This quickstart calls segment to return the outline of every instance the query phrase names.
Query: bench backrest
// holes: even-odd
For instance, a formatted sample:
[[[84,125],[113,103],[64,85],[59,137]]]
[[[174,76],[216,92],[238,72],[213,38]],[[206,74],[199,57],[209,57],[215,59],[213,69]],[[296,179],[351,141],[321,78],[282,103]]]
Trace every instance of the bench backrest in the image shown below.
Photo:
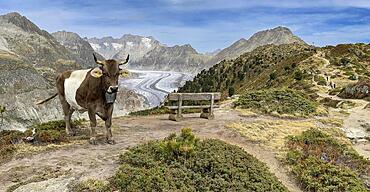
[[[184,100],[197,101],[206,100],[210,100],[212,99],[212,95],[214,100],[220,100],[221,98],[221,93],[217,92],[213,92],[215,93],[170,93],[168,96],[168,100],[171,101],[178,101],[181,97],[181,100],[186,101]]]

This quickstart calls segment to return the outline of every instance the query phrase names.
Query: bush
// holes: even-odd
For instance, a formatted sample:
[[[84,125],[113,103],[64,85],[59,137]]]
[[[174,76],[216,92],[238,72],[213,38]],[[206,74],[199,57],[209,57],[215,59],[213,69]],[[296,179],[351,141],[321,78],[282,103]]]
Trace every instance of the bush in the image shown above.
[[[266,113],[270,114],[274,112],[281,114],[309,115],[316,111],[316,103],[302,96],[295,91],[290,89],[269,89],[265,90],[253,91],[243,95],[235,102],[235,106],[243,108],[252,109]]]
[[[326,81],[325,77],[319,75],[315,75],[314,78],[314,79],[317,83],[318,85],[325,86],[327,85],[327,81]]]
[[[294,79],[299,81],[303,79],[303,73],[299,70],[295,72],[294,75]]]
[[[35,133],[34,138],[35,136],[35,141],[39,143],[54,143],[67,142],[68,140],[67,133],[66,135],[65,128],[65,121],[63,120],[58,120],[54,121],[51,121],[39,124],[36,124],[30,127],[25,133],[30,136],[32,131],[36,132]],[[72,126],[77,127],[75,126],[81,125],[84,120],[77,120],[72,122]]]
[[[235,88],[233,87],[229,87],[228,92],[229,97],[233,96],[235,93]]]
[[[287,142],[288,152],[286,156],[286,161],[291,167],[293,172],[298,178],[307,191],[367,191],[364,183],[368,184],[369,180],[363,180],[360,178],[369,178],[370,168],[370,162],[357,154],[354,150],[346,145],[340,143],[334,138],[317,129],[311,129],[302,133],[301,135],[289,137]]]
[[[22,139],[25,135],[23,132],[15,130],[2,130],[4,131],[0,131],[0,162],[1,162],[8,159],[14,154],[15,150],[15,149],[14,145],[22,141]]]
[[[132,148],[120,157],[121,166],[114,176],[111,178],[110,183],[113,190],[130,191],[235,191],[287,191],[285,187],[270,173],[265,165],[239,147],[231,145],[219,140],[211,139],[200,141],[192,134],[190,129],[183,129],[180,136],[173,134],[161,141],[154,141]]]

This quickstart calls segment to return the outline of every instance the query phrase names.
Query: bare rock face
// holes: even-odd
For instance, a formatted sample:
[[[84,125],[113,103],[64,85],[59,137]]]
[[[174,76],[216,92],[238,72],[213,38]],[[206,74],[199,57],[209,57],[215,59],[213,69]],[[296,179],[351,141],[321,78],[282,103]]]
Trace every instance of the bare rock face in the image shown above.
[[[271,44],[277,45],[284,44],[290,44],[294,43],[303,44],[307,44],[302,40],[293,34],[288,28],[279,26],[275,28],[266,30],[260,31],[254,34],[247,40],[243,38],[237,41],[230,46],[224,49],[218,53],[211,59],[207,62],[206,67],[210,67],[221,61],[225,59],[232,59],[237,57],[244,53],[249,52],[260,46]]]
[[[129,66],[136,69],[151,70],[176,71],[189,73],[196,74],[200,70],[204,68],[205,61],[210,58],[210,56],[199,54],[192,46],[188,44],[181,46],[165,47],[163,46],[157,47],[146,54],[140,61],[134,62]]]
[[[80,37],[78,34],[71,32],[61,31],[57,31],[59,32],[52,33],[52,35],[60,44],[64,46],[72,52],[78,60],[79,61],[77,62],[82,64],[84,68],[88,68],[95,67],[97,63],[95,63],[92,55],[95,54],[98,59],[100,60],[104,60],[104,57],[94,51],[94,50],[88,42]]]
[[[70,191],[69,189],[69,185],[76,179],[74,178],[70,178],[65,177],[61,178],[54,178],[38,182],[35,182],[24,185],[14,190],[14,192],[37,192],[41,191],[46,192],[57,192],[55,191],[62,192],[66,192]]]
[[[55,79],[57,74],[64,71],[88,68],[96,65],[92,57],[93,50],[90,45],[76,34],[66,32],[62,32],[55,34],[57,39],[45,31],[40,29],[33,23],[25,17],[17,13],[10,13],[5,15],[0,16],[0,106],[6,106],[3,123],[0,123],[0,130],[5,129],[18,129],[23,130],[29,125],[50,120],[63,119],[61,107],[57,98],[41,106],[35,106],[35,102],[46,98],[56,92],[55,85]],[[142,107],[142,99],[134,93],[130,93],[122,91],[123,97],[128,101],[123,100],[117,103],[117,107],[116,114],[125,114],[130,110]],[[84,116],[76,114],[76,118]]]
[[[370,96],[369,90],[370,88],[370,80],[368,79],[369,80],[364,80],[360,81],[355,84],[346,86],[338,95],[339,97],[347,99],[362,99],[366,97]]]

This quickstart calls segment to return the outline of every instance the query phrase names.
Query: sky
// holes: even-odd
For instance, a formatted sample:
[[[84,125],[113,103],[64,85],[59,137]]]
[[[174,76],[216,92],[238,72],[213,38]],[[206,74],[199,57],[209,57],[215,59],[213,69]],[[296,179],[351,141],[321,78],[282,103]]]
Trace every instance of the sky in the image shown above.
[[[318,46],[333,45],[341,43],[370,42],[370,0],[234,0],[107,0],[88,0],[84,1],[70,0],[0,0],[0,15],[15,11],[25,16],[41,28],[50,32],[62,30],[76,32],[82,37],[97,37],[112,36],[118,38],[125,34],[152,36],[161,42],[170,46],[177,45],[190,44],[199,52],[211,52],[217,49],[226,47],[241,38],[248,38],[258,31],[281,26],[288,27],[298,36],[308,43]]]

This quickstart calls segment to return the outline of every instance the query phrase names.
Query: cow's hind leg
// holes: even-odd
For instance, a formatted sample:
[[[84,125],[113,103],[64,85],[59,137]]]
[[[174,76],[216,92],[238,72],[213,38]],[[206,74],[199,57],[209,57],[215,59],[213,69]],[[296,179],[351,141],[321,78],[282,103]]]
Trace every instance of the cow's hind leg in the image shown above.
[[[64,115],[64,118],[66,126],[66,133],[69,135],[73,133],[71,127],[71,116],[73,112],[73,110],[68,103],[64,97],[64,96],[59,95],[61,96],[59,96],[61,102]]]
[[[88,113],[90,121],[90,144],[96,145],[97,144],[96,141],[96,130],[95,132],[96,126],[97,125],[96,118],[95,111],[94,111],[90,109],[89,108]]]
[[[68,128],[70,132],[68,132],[72,135],[75,135],[76,134],[76,130],[75,129],[72,125],[71,120],[72,115],[75,110],[74,109],[70,107],[70,108],[67,115],[65,116],[66,128],[67,130]]]

